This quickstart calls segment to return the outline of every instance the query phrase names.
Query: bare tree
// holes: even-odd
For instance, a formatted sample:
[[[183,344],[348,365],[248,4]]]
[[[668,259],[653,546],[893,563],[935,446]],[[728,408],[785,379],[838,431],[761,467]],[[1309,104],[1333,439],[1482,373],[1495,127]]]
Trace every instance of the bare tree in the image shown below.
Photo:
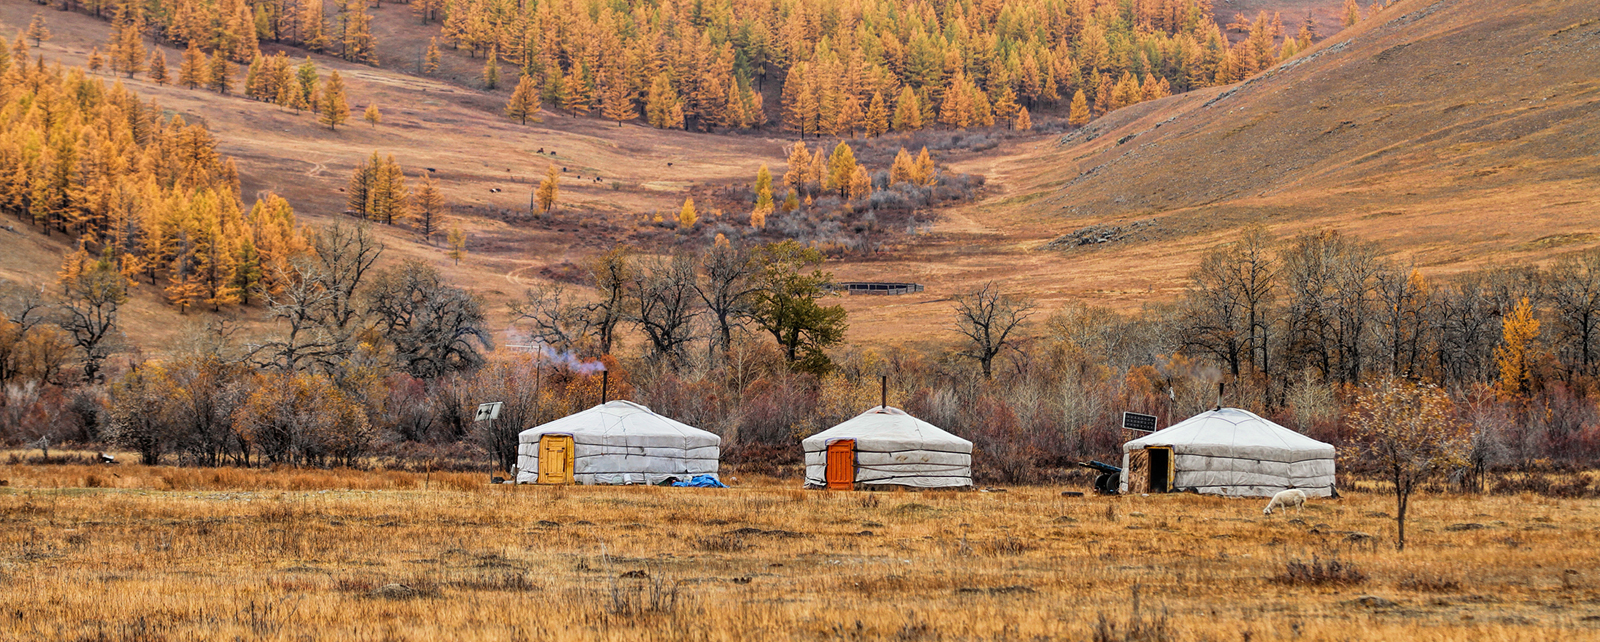
[[[1237,380],[1247,365],[1266,375],[1271,367],[1269,344],[1271,326],[1268,312],[1275,290],[1276,264],[1267,254],[1271,240],[1264,227],[1257,225],[1247,229],[1240,240],[1208,252],[1191,276],[1192,283],[1186,299],[1186,320],[1182,334],[1183,346],[1213,355]]]
[[[280,286],[275,290],[262,290],[261,295],[267,306],[269,318],[288,325],[283,339],[251,346],[250,355],[265,358],[261,363],[286,372],[296,372],[314,364],[329,372],[336,370],[355,348],[359,312],[356,291],[382,252],[383,246],[365,225],[351,228],[336,224],[318,231],[311,237],[312,255],[299,257],[278,269],[273,281]]]
[[[1501,335],[1499,318],[1482,273],[1469,273],[1438,289],[1433,299],[1434,309],[1431,331],[1436,338],[1436,346],[1433,351],[1435,366],[1440,380],[1448,384],[1463,384],[1482,380],[1493,366],[1493,349]]]
[[[1032,300],[1021,299],[1002,294],[991,281],[978,290],[956,298],[957,330],[968,339],[968,348],[962,353],[979,361],[985,378],[992,378],[992,361],[1008,347],[1013,347],[1018,338],[1013,335],[1032,314],[1036,304]]]
[[[531,326],[530,330],[534,338],[556,350],[564,352],[577,352],[594,329],[594,322],[588,306],[575,300],[560,283],[534,286],[527,290],[523,298],[512,301],[509,306],[514,323],[524,323]]]
[[[1362,372],[1373,304],[1373,286],[1379,267],[1375,249],[1369,244],[1351,240],[1333,230],[1298,237],[1286,253],[1283,270],[1290,300],[1285,314],[1287,347],[1286,356],[1291,371],[1314,366],[1328,379],[1348,383],[1357,383]]]
[[[1600,250],[1591,250],[1580,255],[1567,257],[1552,268],[1549,276],[1548,297],[1553,308],[1557,331],[1557,343],[1560,347],[1562,360],[1570,376],[1593,377],[1600,368],[1600,315]]]
[[[368,294],[368,309],[383,337],[392,344],[398,368],[418,378],[431,379],[449,372],[475,369],[485,361],[477,348],[492,349],[492,337],[483,327],[485,320],[481,304],[470,292],[442,283],[437,270],[414,259],[396,269],[379,274]]]
[[[710,347],[714,354],[726,355],[732,347],[734,330],[741,329],[753,309],[755,297],[759,290],[754,279],[758,267],[748,252],[731,245],[714,246],[701,256],[702,278],[696,283],[695,288],[706,308],[714,327]]]
[[[51,372],[38,373],[36,366],[40,365],[32,353],[38,350],[40,339],[59,338],[48,336],[50,328],[45,322],[48,309],[43,293],[39,288],[16,285],[6,282],[0,284],[0,322],[0,391],[17,378],[46,378]],[[49,371],[58,370],[59,364],[44,364]],[[4,396],[0,396],[0,406],[7,403]]]
[[[110,353],[109,341],[115,337],[115,328],[120,307],[127,299],[127,281],[108,255],[89,264],[86,268],[63,284],[66,291],[61,305],[62,317],[59,325],[68,333],[73,343],[82,353],[82,376],[87,383],[99,381],[102,364]]]
[[[601,354],[609,354],[612,350],[617,328],[627,316],[628,289],[632,281],[631,248],[618,247],[594,259],[590,266],[591,278],[599,297],[597,302],[589,306],[590,316],[599,341],[598,349]]]
[[[634,269],[632,290],[636,305],[630,306],[631,320],[638,324],[651,345],[650,360],[675,368],[684,361],[687,344],[693,339],[693,322],[700,313],[700,301],[696,292],[697,278],[695,262],[689,255],[679,254],[666,261],[658,261]]]
[[[1378,272],[1375,282],[1375,294],[1378,305],[1374,321],[1379,347],[1388,359],[1387,371],[1390,376],[1410,378],[1415,376],[1424,356],[1427,339],[1431,309],[1431,295],[1428,283],[1416,269],[1402,270],[1386,267]]]

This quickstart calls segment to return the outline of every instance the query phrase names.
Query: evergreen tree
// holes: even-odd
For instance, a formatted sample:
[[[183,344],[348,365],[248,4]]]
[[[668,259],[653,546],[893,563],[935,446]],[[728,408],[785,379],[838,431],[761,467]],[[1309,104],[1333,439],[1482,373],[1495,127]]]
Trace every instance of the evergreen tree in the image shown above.
[[[375,40],[370,31],[371,18],[366,11],[366,0],[344,0],[340,5],[338,18],[342,33],[341,40],[342,56],[345,60],[376,65]]]
[[[255,99],[260,99],[263,79],[262,71],[263,63],[262,57],[258,55],[253,58],[250,64],[247,68],[244,84],[244,92],[246,96]]]
[[[802,140],[808,131],[817,134],[817,125],[821,107],[816,93],[807,76],[808,67],[802,64],[791,68],[783,88],[784,121],[788,128],[798,132]]]
[[[321,92],[319,121],[334,130],[341,124],[347,121],[349,114],[349,109],[346,101],[344,84],[338,72],[334,70],[324,82]]]
[[[249,235],[239,235],[234,250],[232,279],[228,282],[229,296],[247,307],[250,302],[250,296],[261,284],[263,275],[260,255]]]
[[[359,161],[353,169],[345,191],[347,201],[345,214],[356,217],[362,220],[371,220],[373,213],[371,208],[373,204],[374,177],[376,166],[382,162],[374,151],[370,160]]]
[[[508,117],[517,119],[525,126],[530,118],[535,122],[543,122],[538,113],[542,107],[538,90],[531,75],[524,73],[519,80],[518,84],[506,106],[505,113]]]
[[[757,196],[757,206],[764,204],[769,207],[773,205],[773,195],[772,191],[773,179],[767,164],[763,163],[758,170],[756,181],[754,186],[754,190]]]
[[[853,173],[849,183],[848,199],[854,200],[866,197],[871,194],[871,180],[870,175],[864,166],[858,165]]]
[[[297,109],[313,110],[320,111],[319,76],[316,67],[308,55],[305,61],[296,69],[295,79],[299,86],[297,102],[301,104]]]
[[[567,73],[562,83],[564,91],[561,96],[560,107],[574,114],[587,114],[590,110],[593,103],[593,91],[586,72],[580,65],[574,65]]]
[[[302,46],[313,52],[324,52],[328,47],[329,42],[325,32],[325,18],[322,0],[302,0],[299,5],[298,23],[297,30]]]

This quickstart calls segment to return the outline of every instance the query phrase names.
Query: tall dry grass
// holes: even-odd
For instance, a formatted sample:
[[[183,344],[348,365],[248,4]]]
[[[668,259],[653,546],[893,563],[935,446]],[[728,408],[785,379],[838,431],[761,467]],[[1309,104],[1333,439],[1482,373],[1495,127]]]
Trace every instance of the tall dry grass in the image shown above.
[[[1600,638],[1600,571],[1593,552],[1600,539],[1600,502],[1530,496],[1422,496],[1413,504],[1412,541],[1403,555],[1392,549],[1392,507],[1382,494],[1357,492],[1342,500],[1315,501],[1301,514],[1261,516],[1262,501],[1193,496],[1063,497],[1054,488],[1013,488],[1008,492],[836,493],[801,491],[764,478],[730,490],[703,489],[489,486],[481,476],[433,474],[422,491],[422,474],[371,472],[0,465],[0,635],[0,639],[747,640],[763,639],[1362,640],[1540,640]],[[112,480],[99,488],[81,482],[91,476]]]

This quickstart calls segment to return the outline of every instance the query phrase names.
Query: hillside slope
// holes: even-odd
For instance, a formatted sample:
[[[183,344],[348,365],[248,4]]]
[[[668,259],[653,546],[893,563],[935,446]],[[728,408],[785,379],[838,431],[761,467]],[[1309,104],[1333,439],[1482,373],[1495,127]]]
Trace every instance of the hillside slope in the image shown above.
[[[1061,138],[1003,147],[994,156],[958,163],[955,169],[986,174],[992,193],[988,200],[947,215],[918,247],[887,260],[839,267],[849,278],[892,278],[926,283],[925,295],[852,306],[853,330],[895,341],[905,337],[950,338],[949,295],[993,281],[1010,291],[1038,299],[1045,311],[1072,300],[1126,310],[1180,296],[1201,253],[1232,238],[1241,225],[1262,220],[1278,237],[1331,228],[1375,242],[1392,258],[1439,277],[1493,263],[1541,262],[1600,244],[1600,21],[1600,6],[1588,0],[1550,0],[1510,4],[1485,0],[1403,0],[1248,83],[1192,92],[1119,110]]]
[[[1159,227],[1176,231],[1259,218],[1286,228],[1335,225],[1380,241],[1426,265],[1444,266],[1493,258],[1541,258],[1553,243],[1591,244],[1600,179],[1600,6],[1581,0],[1554,0],[1514,5],[1486,0],[1405,0],[1306,54],[1240,86],[1198,92],[1139,107],[1068,136],[1028,164],[1052,168],[1033,174],[1032,184],[1043,192],[1028,209],[1058,221],[1062,232],[1088,221],[1160,215]]]

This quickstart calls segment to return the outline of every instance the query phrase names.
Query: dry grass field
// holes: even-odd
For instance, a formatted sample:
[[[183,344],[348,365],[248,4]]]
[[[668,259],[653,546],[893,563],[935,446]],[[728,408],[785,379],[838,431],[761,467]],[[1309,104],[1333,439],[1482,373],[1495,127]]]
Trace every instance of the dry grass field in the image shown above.
[[[1404,554],[1392,550],[1391,499],[1369,491],[1311,503],[1302,514],[1261,516],[1262,501],[1193,496],[1063,497],[1059,488],[1011,488],[1006,492],[836,493],[797,490],[791,481],[747,479],[728,490],[615,487],[491,487],[477,474],[9,465],[0,473],[0,639],[138,640],[240,639],[479,640],[867,640],[1561,640],[1600,639],[1600,501],[1423,495],[1413,504],[1412,540]],[[1322,564],[1322,574],[1306,569],[1285,580],[1293,563]],[[1326,573],[1329,559],[1355,568]]]

